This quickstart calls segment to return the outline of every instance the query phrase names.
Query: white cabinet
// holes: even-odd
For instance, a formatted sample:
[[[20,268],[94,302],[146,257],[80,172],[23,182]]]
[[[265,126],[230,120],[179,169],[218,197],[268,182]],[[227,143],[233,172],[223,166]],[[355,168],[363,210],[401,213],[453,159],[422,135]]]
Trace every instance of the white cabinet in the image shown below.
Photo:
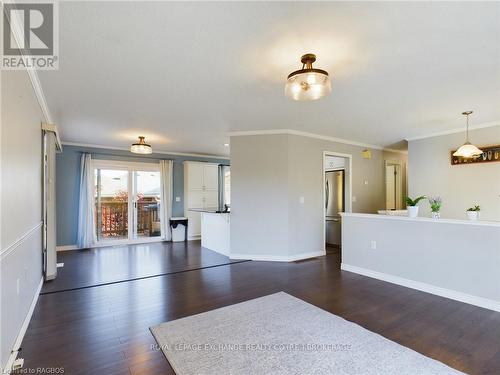
[[[218,195],[218,191],[205,191],[204,199],[205,197],[204,204],[204,208],[218,208],[218,200],[219,196]]]
[[[204,166],[203,171],[203,185],[202,185],[204,190],[213,191],[213,190],[218,191],[218,171],[219,167],[220,166],[211,164],[212,165],[208,165]]]
[[[194,212],[190,209],[196,209],[200,210],[207,209],[217,209],[219,204],[218,200],[219,180],[218,172],[219,168],[218,164],[210,163],[185,161],[184,164],[184,204],[185,212],[184,216],[188,218],[188,239],[196,239],[201,237],[201,225],[200,212]]]
[[[204,178],[204,165],[200,163],[185,162],[185,176],[187,176],[187,181],[189,181],[189,190],[193,191],[194,190],[203,190]]]

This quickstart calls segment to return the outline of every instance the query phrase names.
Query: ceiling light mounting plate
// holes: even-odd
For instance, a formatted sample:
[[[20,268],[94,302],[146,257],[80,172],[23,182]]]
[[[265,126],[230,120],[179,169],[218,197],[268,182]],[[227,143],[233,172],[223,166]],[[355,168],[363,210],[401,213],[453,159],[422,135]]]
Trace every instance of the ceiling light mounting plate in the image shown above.
[[[328,76],[328,72],[325,71],[325,70],[313,68],[312,64],[316,61],[316,55],[311,53],[306,54],[302,55],[301,59],[302,65],[303,63],[302,69],[301,69],[294,71],[288,75],[287,79],[288,79],[296,75],[309,72],[322,74]]]

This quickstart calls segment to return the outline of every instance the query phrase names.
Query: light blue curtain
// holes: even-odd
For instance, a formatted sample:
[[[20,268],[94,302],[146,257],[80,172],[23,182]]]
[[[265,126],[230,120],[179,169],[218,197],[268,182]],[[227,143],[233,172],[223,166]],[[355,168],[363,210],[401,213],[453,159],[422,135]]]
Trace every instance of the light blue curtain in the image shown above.
[[[90,248],[96,241],[95,221],[94,194],[94,180],[91,158],[91,154],[85,153],[81,155],[80,176],[79,204],[78,215],[77,244],[79,248]]]
[[[160,211],[161,231],[161,235],[164,240],[170,241],[171,239],[170,219],[172,215],[173,186],[172,171],[173,164],[172,160],[160,160],[159,164],[160,170]]]

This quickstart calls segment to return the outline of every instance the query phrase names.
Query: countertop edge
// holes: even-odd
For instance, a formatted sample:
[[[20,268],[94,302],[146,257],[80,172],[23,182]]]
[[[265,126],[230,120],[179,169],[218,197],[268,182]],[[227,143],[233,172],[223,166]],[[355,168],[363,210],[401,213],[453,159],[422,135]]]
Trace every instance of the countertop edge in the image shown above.
[[[418,222],[448,224],[470,225],[500,227],[500,222],[492,221],[472,221],[468,220],[448,219],[443,218],[439,219],[434,219],[430,218],[420,217],[413,218],[405,216],[389,215],[378,214],[356,213],[349,213],[345,212],[339,214],[343,217],[349,217],[370,218],[375,219],[390,220],[409,221]]]

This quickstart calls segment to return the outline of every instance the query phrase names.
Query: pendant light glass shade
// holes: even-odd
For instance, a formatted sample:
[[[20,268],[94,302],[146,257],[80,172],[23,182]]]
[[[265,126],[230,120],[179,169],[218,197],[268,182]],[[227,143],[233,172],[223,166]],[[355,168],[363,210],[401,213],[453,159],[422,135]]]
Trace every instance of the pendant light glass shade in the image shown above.
[[[132,144],[130,150],[132,153],[143,154],[151,154],[152,152],[152,148],[150,144],[145,143],[145,137],[141,136],[139,136],[139,142],[137,143]]]
[[[293,72],[288,76],[285,88],[285,95],[293,100],[304,101],[316,100],[328,95],[331,91],[331,83],[330,78],[327,72],[323,70],[313,68],[311,63],[315,62],[316,58],[314,54],[307,54],[302,56],[301,61],[303,65],[302,69]]]
[[[469,128],[469,115],[473,113],[473,111],[467,111],[462,113],[462,114],[466,116],[466,141],[458,150],[453,153],[453,157],[454,156],[465,158],[475,158],[480,156],[483,152],[482,150],[481,150],[477,147],[469,142],[468,130]]]
[[[472,158],[480,156],[483,152],[483,151],[476,147],[476,146],[469,143],[465,143],[467,144],[462,145],[458,150],[453,153],[453,156],[457,156],[465,158]]]

